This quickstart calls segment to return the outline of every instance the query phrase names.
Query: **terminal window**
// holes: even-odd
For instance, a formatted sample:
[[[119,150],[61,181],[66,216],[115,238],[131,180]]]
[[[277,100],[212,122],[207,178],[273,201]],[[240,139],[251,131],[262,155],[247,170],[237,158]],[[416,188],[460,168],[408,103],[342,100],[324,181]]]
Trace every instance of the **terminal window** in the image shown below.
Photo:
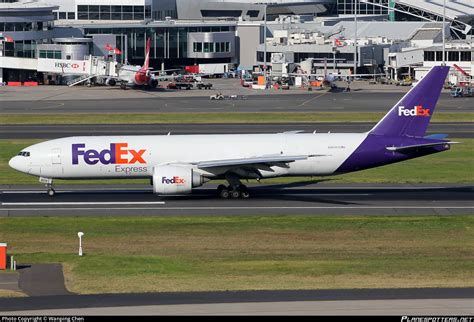
[[[77,19],[80,20],[144,20],[146,16],[146,18],[151,18],[151,6],[134,6],[126,5],[128,6],[104,5],[77,5],[77,11],[78,12]]]
[[[242,14],[242,10],[201,10],[201,13],[202,17],[240,17]]]
[[[426,51],[424,54],[424,61],[435,61],[435,52],[433,51]]]
[[[60,59],[62,58],[61,51],[51,50],[40,50],[39,53],[39,58],[54,59]]]
[[[460,53],[460,61],[471,61],[471,55],[472,57],[471,51],[463,51],[461,52]]]
[[[357,3],[357,14],[365,15],[376,14],[388,14],[388,0],[368,0],[363,2],[359,1]],[[337,14],[346,14],[351,15],[355,13],[354,0],[337,0]]]
[[[259,11],[257,10],[248,10],[247,13],[248,16],[252,18],[254,18],[258,17],[259,13]]]
[[[448,61],[459,61],[459,52],[455,51],[449,51],[448,54]]]
[[[206,42],[202,43],[198,42],[194,42],[196,43],[193,43],[193,52],[215,53],[220,53],[231,52],[231,47],[230,42]]]

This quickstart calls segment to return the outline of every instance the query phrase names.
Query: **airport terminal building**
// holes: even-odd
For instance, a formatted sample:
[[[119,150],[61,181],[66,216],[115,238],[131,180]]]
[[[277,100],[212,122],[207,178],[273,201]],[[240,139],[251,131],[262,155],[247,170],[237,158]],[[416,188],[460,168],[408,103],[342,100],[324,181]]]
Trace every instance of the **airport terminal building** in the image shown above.
[[[405,0],[372,0],[370,4],[359,2],[356,9],[353,5],[354,0],[280,0],[264,1],[242,0],[195,0],[40,0],[18,1],[8,0],[0,3],[0,56],[0,81],[17,80],[35,77],[34,59],[84,59],[80,56],[107,56],[106,43],[122,52],[115,57],[120,63],[142,64],[145,55],[146,39],[151,37],[151,65],[156,69],[167,69],[203,63],[226,63],[234,65],[236,69],[255,70],[266,64],[272,67],[272,54],[285,54],[295,64],[309,58],[324,59],[328,67],[347,73],[356,62],[358,72],[386,71],[390,67],[388,54],[412,46],[412,37],[430,21],[440,21],[441,0],[436,0],[424,5],[422,1],[410,1],[411,7]],[[468,14],[469,1],[456,1],[447,7],[448,35],[453,38],[460,38],[471,43],[473,15]],[[358,13],[357,54],[354,58],[354,13]],[[344,45],[335,49],[334,38],[342,39]],[[306,41],[304,37],[315,38],[322,37],[324,41]],[[441,30],[438,23],[437,29],[436,36]],[[277,36],[286,33],[286,39]],[[300,43],[294,41],[294,37],[300,38]],[[264,27],[267,37],[264,41]],[[426,46],[437,45],[428,42]]]

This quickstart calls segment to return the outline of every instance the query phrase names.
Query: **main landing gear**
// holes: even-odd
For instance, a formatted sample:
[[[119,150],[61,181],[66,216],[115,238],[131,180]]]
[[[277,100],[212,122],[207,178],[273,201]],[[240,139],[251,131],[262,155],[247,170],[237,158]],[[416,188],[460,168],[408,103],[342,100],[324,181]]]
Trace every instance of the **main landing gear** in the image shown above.
[[[242,185],[231,186],[219,185],[217,189],[218,196],[222,199],[237,199],[241,198],[243,199],[247,199],[251,196],[246,186],[241,184]]]
[[[228,182],[229,182],[229,186],[219,185],[217,189],[218,196],[223,199],[240,199],[238,198],[246,199],[250,198],[250,194],[246,186],[241,183],[240,177],[232,173],[227,173],[225,177]]]

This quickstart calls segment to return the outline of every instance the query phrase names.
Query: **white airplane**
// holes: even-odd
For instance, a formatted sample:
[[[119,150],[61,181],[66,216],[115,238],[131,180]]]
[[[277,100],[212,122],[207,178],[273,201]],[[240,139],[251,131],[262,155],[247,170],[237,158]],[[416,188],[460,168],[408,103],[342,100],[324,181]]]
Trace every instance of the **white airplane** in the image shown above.
[[[448,150],[453,143],[444,139],[444,135],[424,136],[449,69],[445,66],[432,67],[430,72],[413,88],[368,132],[348,134],[290,132],[273,134],[126,136],[96,136],[70,137],[52,140],[27,147],[9,161],[10,167],[27,174],[40,177],[40,181],[46,184],[49,195],[54,196],[53,179],[98,179],[127,178],[151,178],[154,192],[160,195],[191,193],[192,189],[214,179],[227,179],[229,186],[220,185],[217,190],[221,198],[246,198],[250,196],[247,187],[241,183],[241,179],[257,179],[287,176],[327,176],[351,172],[380,166]]]

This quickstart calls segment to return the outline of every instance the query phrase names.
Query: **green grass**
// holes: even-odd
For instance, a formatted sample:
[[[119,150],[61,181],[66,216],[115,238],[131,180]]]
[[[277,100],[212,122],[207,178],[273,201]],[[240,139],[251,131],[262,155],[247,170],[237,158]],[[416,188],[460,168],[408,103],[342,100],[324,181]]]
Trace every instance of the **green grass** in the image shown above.
[[[474,139],[452,139],[463,143],[453,145],[450,151],[445,152],[378,168],[363,171],[339,176],[329,177],[333,183],[472,183],[474,180]],[[17,172],[8,166],[8,160],[22,149],[41,140],[0,140],[0,184],[34,184],[38,183],[38,178]],[[95,180],[85,181],[62,181],[60,180],[54,181],[59,184],[66,183],[112,184],[133,183],[149,184],[148,180],[139,180],[105,180],[99,181]],[[312,178],[280,178],[263,180],[263,183],[286,183],[298,181],[312,180]],[[316,176],[313,180],[320,180]]]
[[[330,112],[286,112],[278,113],[274,112],[254,113],[226,112],[228,113],[167,113],[145,114],[88,114],[46,115],[3,115],[0,119],[0,123],[5,125],[10,124],[157,124],[176,123],[180,124],[187,123],[193,124],[206,123],[276,123],[301,122],[376,122],[384,116],[385,112],[378,113]],[[433,122],[474,122],[474,113],[436,113],[433,117]]]
[[[0,298],[11,298],[26,297],[27,295],[21,292],[6,290],[0,290]]]
[[[301,289],[419,287],[474,287],[474,216],[373,217],[359,216],[241,216],[235,217],[130,217],[0,218],[0,240],[8,240],[10,249],[20,263],[39,263],[56,262],[63,263],[67,287],[72,291],[82,293],[120,292],[184,291],[263,289]],[[85,257],[77,257],[77,234],[80,230],[85,232],[84,243]]]

